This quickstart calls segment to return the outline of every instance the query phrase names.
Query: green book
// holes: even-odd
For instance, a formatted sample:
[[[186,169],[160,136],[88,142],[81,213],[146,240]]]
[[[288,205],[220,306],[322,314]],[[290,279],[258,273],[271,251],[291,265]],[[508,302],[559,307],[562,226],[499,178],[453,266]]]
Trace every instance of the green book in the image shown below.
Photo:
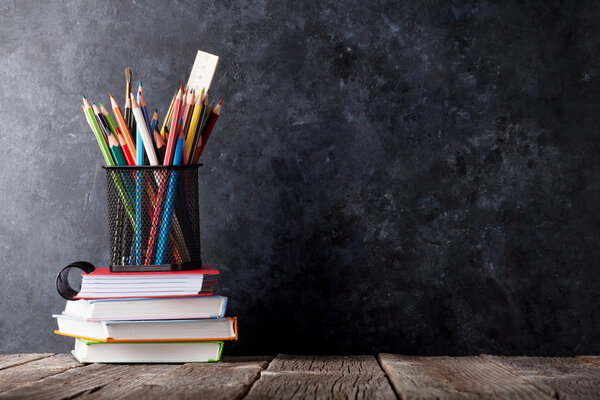
[[[79,362],[86,363],[177,363],[200,362],[216,362],[220,360],[224,342],[219,341],[185,342],[142,342],[120,343],[111,343],[79,339],[75,339],[75,349],[71,352]]]

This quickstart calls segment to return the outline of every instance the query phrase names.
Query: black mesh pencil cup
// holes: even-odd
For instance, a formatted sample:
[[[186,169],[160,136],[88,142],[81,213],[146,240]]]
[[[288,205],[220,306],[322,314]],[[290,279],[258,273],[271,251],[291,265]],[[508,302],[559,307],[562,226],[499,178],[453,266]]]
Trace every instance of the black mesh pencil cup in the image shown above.
[[[202,265],[201,259],[198,200],[198,164],[184,166],[149,166],[105,167],[107,179],[107,202],[111,262],[110,269],[114,272],[144,272],[200,269]]]

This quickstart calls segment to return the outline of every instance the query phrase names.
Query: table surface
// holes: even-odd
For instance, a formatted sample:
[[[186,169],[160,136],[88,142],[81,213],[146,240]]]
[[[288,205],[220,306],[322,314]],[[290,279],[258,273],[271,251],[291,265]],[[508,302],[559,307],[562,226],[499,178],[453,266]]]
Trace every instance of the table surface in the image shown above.
[[[600,398],[600,356],[556,357],[508,357],[488,355],[465,357],[423,357],[387,354],[356,356],[307,356],[279,355],[275,357],[227,357],[220,363],[157,364],[80,364],[71,355],[63,354],[0,354],[0,399],[176,399],[284,399],[288,398],[311,399],[503,399],[589,399]]]

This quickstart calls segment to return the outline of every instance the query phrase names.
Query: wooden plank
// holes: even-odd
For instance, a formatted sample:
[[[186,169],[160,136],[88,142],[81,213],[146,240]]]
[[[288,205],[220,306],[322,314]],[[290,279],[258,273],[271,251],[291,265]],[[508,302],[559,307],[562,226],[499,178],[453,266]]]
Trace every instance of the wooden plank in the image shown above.
[[[30,354],[0,354],[0,370],[23,364],[29,362],[52,356],[54,353],[32,353]]]
[[[278,355],[261,374],[259,380],[251,387],[246,399],[277,399],[281,398],[308,399],[397,399],[386,377],[376,360],[373,356],[354,356],[342,357],[330,356],[326,357]]]
[[[575,357],[586,362],[588,362],[600,366],[600,356],[579,356]]]
[[[509,357],[482,355],[486,358],[513,370],[532,383],[541,390],[553,397],[563,399],[583,399],[600,398],[600,366],[574,358],[564,357]]]
[[[29,362],[0,371],[0,393],[7,391],[11,389],[37,381],[46,377],[58,374],[68,370],[72,368],[76,368],[82,366],[72,355],[65,354],[61,354]]]
[[[107,384],[89,389],[72,398],[77,400],[86,399],[119,399],[127,397],[129,392],[134,391],[155,377],[165,373],[178,367],[180,365],[166,364],[143,364],[133,366],[133,369],[126,374],[116,378]],[[147,396],[139,398],[151,398]]]
[[[135,374],[143,373],[146,366],[142,365],[116,365],[92,364],[83,367],[70,369],[60,374],[51,376],[29,384],[15,388],[6,392],[0,393],[0,399],[7,399],[22,398],[32,400],[56,399],[60,400],[74,397],[78,395],[96,390],[120,378]]]
[[[387,374],[399,397],[403,399],[497,399],[501,398],[522,399],[549,399],[550,397],[516,374],[491,361],[477,357],[422,357],[387,354],[380,354],[379,359],[384,370]]]
[[[190,363],[178,366],[152,378],[147,380],[136,387],[128,388],[127,393],[123,392],[120,387],[112,384],[95,393],[102,396],[96,397],[91,395],[82,397],[82,399],[114,399],[116,395],[121,399],[197,399],[201,398],[214,400],[225,399],[239,399],[243,397],[258,377],[261,371],[269,364],[265,361],[251,362],[241,362],[199,363]]]

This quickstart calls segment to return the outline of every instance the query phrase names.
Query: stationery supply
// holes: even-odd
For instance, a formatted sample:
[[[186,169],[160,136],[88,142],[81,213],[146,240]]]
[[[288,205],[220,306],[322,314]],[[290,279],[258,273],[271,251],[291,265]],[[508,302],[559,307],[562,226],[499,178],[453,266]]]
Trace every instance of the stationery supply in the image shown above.
[[[57,277],[57,290],[68,302],[62,314],[54,316],[58,324],[57,334],[76,338],[73,354],[80,362],[196,362],[219,361],[224,340],[237,340],[237,318],[225,318],[227,298],[215,295],[219,271],[201,264],[198,200],[198,161],[221,111],[222,100],[215,106],[209,102],[209,91],[219,57],[199,51],[186,86],[180,85],[164,115],[163,124],[159,126],[159,109],[155,110],[151,118],[141,80],[136,92],[132,93],[133,70],[126,68],[124,113],[114,97],[110,95],[110,110],[83,97],[82,110],[98,144],[106,166],[110,253],[110,267],[98,269],[86,262],[75,262],[63,269]],[[81,289],[77,292],[69,284],[69,271],[74,268],[82,269]]]
[[[141,80],[135,96],[131,91],[132,71],[129,67],[125,70],[126,82],[125,115],[114,97],[110,95],[111,108],[114,116],[100,103],[100,108],[83,97],[83,108],[87,121],[95,136],[106,164],[108,202],[111,245],[111,270],[116,272],[129,271],[158,271],[192,269],[202,264],[200,255],[198,214],[196,209],[197,199],[197,171],[199,159],[213,130],[222,108],[222,100],[215,106],[209,103],[208,91],[218,63],[218,57],[199,50],[186,87],[180,84],[167,111],[160,132],[158,128],[159,110],[155,111],[150,119]]]
[[[76,301],[68,301],[63,312],[52,316],[57,320],[58,328],[54,333],[76,338],[73,354],[80,362],[191,362],[218,361],[222,350],[222,341],[237,340],[237,318],[225,318],[227,298],[222,296],[204,295],[205,289],[210,289],[206,294],[213,293],[219,271],[214,269],[205,268],[201,270],[135,273],[115,273],[106,268],[94,268],[90,263],[78,262],[70,265],[58,275],[57,281],[66,281],[69,270],[73,268],[82,268],[82,288],[79,294],[69,287]],[[144,297],[122,298],[134,288],[144,291]],[[194,295],[179,296],[171,295],[164,297],[165,293],[171,291],[191,291]],[[102,292],[102,298],[94,298],[98,295],[97,291]],[[199,343],[212,343],[204,346]],[[120,346],[126,343],[132,346]]]
[[[181,296],[204,296],[211,295],[217,283],[218,270],[212,269],[148,273],[111,273],[108,268],[96,268],[93,273],[82,275],[81,289],[75,299],[108,298],[154,297]]]

